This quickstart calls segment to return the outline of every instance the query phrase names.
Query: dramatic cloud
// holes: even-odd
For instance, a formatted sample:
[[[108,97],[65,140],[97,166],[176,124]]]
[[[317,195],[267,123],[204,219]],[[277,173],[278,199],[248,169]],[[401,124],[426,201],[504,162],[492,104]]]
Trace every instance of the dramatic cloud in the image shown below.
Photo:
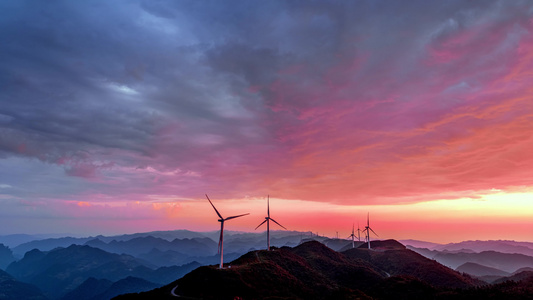
[[[88,204],[191,201],[209,193],[220,199],[242,199],[273,194],[282,199],[327,202],[340,205],[401,204],[443,199],[476,198],[494,193],[493,189],[514,192],[533,186],[532,129],[533,7],[529,1],[252,1],[1,1],[0,7],[0,202],[44,204],[53,201]]]

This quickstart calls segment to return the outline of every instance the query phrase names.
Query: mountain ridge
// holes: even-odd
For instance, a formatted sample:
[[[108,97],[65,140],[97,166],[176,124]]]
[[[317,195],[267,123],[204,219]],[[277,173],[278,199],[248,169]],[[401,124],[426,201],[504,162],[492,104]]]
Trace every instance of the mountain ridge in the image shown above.
[[[441,286],[440,280],[446,281],[443,285],[453,282],[452,287],[478,287],[482,282],[456,272],[407,249],[396,241],[390,240],[382,242],[371,242],[379,249],[371,250],[361,247],[342,252],[337,252],[316,241],[307,242],[293,248],[286,247],[275,248],[271,251],[262,250],[252,251],[225,265],[225,269],[219,269],[214,266],[204,266],[196,269],[175,282],[155,290],[138,294],[121,295],[115,299],[141,299],[168,298],[171,291],[181,296],[208,299],[233,299],[238,296],[244,299],[272,299],[276,298],[297,299],[351,299],[355,297],[366,299],[383,293],[381,286],[385,285],[400,289],[406,287],[420,287],[420,291],[412,291],[415,295],[423,298],[437,292],[432,286]],[[439,273],[437,277],[428,275],[420,276],[423,271],[406,267],[414,264],[440,266],[427,271]],[[209,289],[201,288],[209,285]]]

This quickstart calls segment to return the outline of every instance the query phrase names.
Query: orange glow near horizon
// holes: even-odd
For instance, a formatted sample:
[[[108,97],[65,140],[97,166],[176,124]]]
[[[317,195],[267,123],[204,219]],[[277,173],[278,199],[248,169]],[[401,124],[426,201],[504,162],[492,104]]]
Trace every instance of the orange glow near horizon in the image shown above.
[[[270,204],[271,217],[290,230],[317,233],[323,236],[334,237],[338,231],[340,237],[349,236],[352,226],[364,228],[368,212],[370,216],[370,226],[380,235],[372,239],[413,239],[439,243],[458,242],[464,240],[497,240],[502,239],[526,241],[533,241],[531,221],[533,217],[533,194],[528,192],[512,193],[494,191],[477,199],[467,198],[441,200],[393,205],[343,205],[330,203],[296,200],[288,200],[271,197]],[[131,203],[126,206],[120,203],[94,204],[90,205],[86,204],[71,206],[72,214],[81,217],[100,214],[105,218],[117,217],[117,221],[107,220],[99,224],[93,224],[94,234],[105,232],[105,228],[111,226],[116,234],[162,230],[185,229],[195,231],[214,231],[219,230],[218,216],[206,200],[188,200],[190,201],[171,202]],[[230,221],[226,225],[226,230],[253,232],[261,232],[265,229],[253,230],[266,217],[266,198],[248,198],[237,200],[211,200],[224,217],[246,213],[250,215]],[[274,224],[271,230],[283,230]]]

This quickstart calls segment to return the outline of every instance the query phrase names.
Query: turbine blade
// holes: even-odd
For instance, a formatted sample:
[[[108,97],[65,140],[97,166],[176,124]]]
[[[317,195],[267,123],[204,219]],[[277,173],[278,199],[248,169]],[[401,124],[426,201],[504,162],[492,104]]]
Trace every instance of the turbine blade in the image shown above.
[[[208,196],[206,195],[208,194],[205,194],[208,200],[214,209],[217,214],[220,218],[220,219],[224,219],[223,218],[221,215],[212,203]]]
[[[271,218],[269,219],[271,220],[286,230],[288,229],[286,228],[282,225],[278,223],[278,222]]]
[[[270,217],[269,204],[269,195],[267,195],[267,216]]]
[[[232,216],[225,219],[224,220],[224,221],[236,218],[247,215],[249,215],[249,213],[245,213],[247,214],[236,215],[238,216]]]
[[[266,219],[256,227],[255,230],[257,229],[267,221]]]
[[[379,237],[370,227],[369,230],[377,236]]]

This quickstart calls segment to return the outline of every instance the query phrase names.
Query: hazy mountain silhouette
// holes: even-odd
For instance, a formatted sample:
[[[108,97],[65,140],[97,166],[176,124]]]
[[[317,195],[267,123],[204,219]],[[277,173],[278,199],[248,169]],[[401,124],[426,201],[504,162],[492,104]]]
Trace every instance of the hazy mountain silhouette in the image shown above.
[[[177,230],[173,231],[159,231],[140,233],[111,236],[103,236],[76,238],[78,237],[50,237],[50,235],[10,235],[0,237],[0,241],[5,241],[9,242],[16,257],[22,257],[26,252],[34,249],[38,249],[42,251],[48,251],[60,247],[67,247],[73,244],[78,245],[83,245],[89,241],[97,239],[107,244],[108,243],[113,241],[117,242],[126,241],[137,238],[150,237],[163,239],[169,241],[176,239],[206,238],[208,233],[195,232],[186,230]]]
[[[3,244],[0,243],[0,269],[5,269],[11,262],[15,261],[15,259],[11,250],[11,249]]]
[[[114,283],[108,280],[102,279],[96,279],[91,277],[84,282],[78,287],[61,298],[61,300],[107,300],[122,294],[129,293],[137,293],[154,289],[160,286],[160,285],[145,280],[140,278],[132,277],[128,277],[120,280]]]
[[[9,247],[12,249],[17,246],[22,244],[25,243],[33,241],[46,239],[63,237],[66,235],[64,234],[28,234],[11,234],[9,235],[4,235],[0,236],[0,242]]]
[[[11,248],[15,247],[23,243],[24,243],[36,240],[41,239],[40,237],[32,235],[24,234],[13,234],[9,235],[4,235],[0,236],[0,243],[1,243]]]
[[[137,293],[151,290],[157,288],[161,286],[160,284],[153,283],[141,278],[132,277],[131,276],[120,280],[112,284],[109,289],[95,297],[94,300],[104,300],[111,299],[119,295],[127,293]]]
[[[456,271],[461,272],[467,273],[474,276],[478,277],[485,276],[497,276],[502,277],[511,275],[509,274],[511,273],[494,268],[489,267],[475,263],[469,262],[467,262],[456,268]]]
[[[24,243],[17,246],[12,249],[14,254],[19,257],[25,254],[25,253],[34,249],[37,249],[41,251],[49,251],[56,248],[63,247],[67,247],[74,244],[76,245],[80,245],[88,241],[93,238],[84,238],[64,237],[59,238],[52,238],[40,240],[36,240]]]
[[[107,243],[98,238],[89,241],[84,244],[112,253],[123,254],[121,253],[132,255],[158,267],[165,266],[171,266],[187,264],[195,261],[201,264],[211,264],[215,263],[220,259],[217,253],[217,243],[207,237],[187,239],[176,239],[169,241],[164,239],[148,236],[146,237],[137,237],[129,240],[119,241],[113,240]],[[229,250],[225,248],[225,256],[229,261],[237,258],[244,253],[233,253]]]
[[[139,260],[129,255],[119,255],[88,246],[72,245],[66,248],[58,248],[45,253],[36,249],[26,253],[23,259],[9,265],[6,271],[19,280],[36,285],[48,296],[52,298],[57,298],[72,290],[91,277],[108,280],[115,282],[126,277],[133,276],[162,285],[182,276],[200,265],[196,262],[188,265],[159,268],[154,270],[146,266]]]
[[[210,264],[211,257],[217,253],[218,238],[219,232],[195,232],[184,230],[160,231],[112,236],[103,236],[78,238],[70,237],[40,239],[23,243],[12,249],[16,258],[22,258],[26,252],[35,249],[42,251],[48,251],[60,247],[64,248],[73,244],[78,245],[87,245],[113,253],[122,254],[124,253],[154,261],[158,261],[158,257],[150,257],[149,253],[154,249],[164,252],[173,251],[168,253],[174,256],[174,260],[184,264],[193,261],[205,261]],[[248,233],[229,231],[225,233],[224,251],[229,254],[241,255],[251,250],[266,248],[266,233]],[[271,231],[271,245],[279,247],[284,246],[295,246],[309,233],[304,233],[292,231]],[[169,266],[167,262],[159,266]],[[315,238],[325,240],[324,236]],[[179,253],[184,254],[180,258]]]
[[[399,240],[399,242],[409,248],[409,246],[415,247],[418,248],[422,248],[433,249],[433,248],[438,246],[442,246],[443,244],[434,243],[430,242],[423,241],[410,239],[406,239],[404,240]]]
[[[238,296],[247,299],[367,299],[373,297],[380,299],[395,299],[409,297],[416,299],[434,298],[440,292],[435,286],[468,288],[478,286],[480,282],[441,265],[407,249],[397,241],[390,240],[382,242],[372,242],[379,250],[370,250],[363,248],[352,249],[339,253],[318,242],[307,242],[293,248],[284,247],[270,251],[251,251],[227,265],[225,269],[219,269],[214,266],[204,266],[195,270],[169,285],[152,291],[135,295],[122,295],[116,299],[168,299],[172,290],[179,295],[207,299],[233,299]]]
[[[336,251],[342,252],[353,248],[351,240],[347,242],[349,243]],[[354,247],[357,248],[364,244],[365,244],[365,242],[359,241],[355,241],[354,243]]]
[[[52,298],[56,298],[62,295],[66,291],[73,289],[90,276],[104,278],[114,281],[126,277],[131,274],[133,270],[141,269],[145,271],[151,270],[144,266],[131,256],[125,255],[110,254],[102,250],[86,246],[72,245],[67,248],[58,248],[48,252],[42,252],[37,249],[27,252],[23,259],[9,265],[6,271],[18,279],[38,286],[45,294]]]
[[[161,286],[175,280],[188,273],[198,280],[215,280],[222,275],[220,287],[231,287],[260,299],[265,295],[310,299],[325,298],[342,299],[352,297],[386,299],[395,299],[395,295],[418,299],[446,299],[450,296],[467,295],[474,297],[481,295],[491,297],[503,291],[503,299],[510,295],[521,298],[528,289],[525,285],[529,277],[527,272],[516,272],[517,277],[502,278],[498,275],[483,275],[478,277],[488,282],[496,281],[501,283],[480,289],[481,281],[460,272],[482,274],[479,268],[494,268],[509,273],[533,267],[533,256],[479,250],[492,246],[508,251],[528,251],[530,243],[506,241],[473,241],[445,245],[409,240],[410,245],[428,246],[433,249],[409,248],[394,240],[371,242],[372,250],[367,250],[367,243],[355,242],[361,247],[353,250],[350,239],[333,239],[299,232],[271,231],[271,244],[277,250],[269,252],[254,249],[266,249],[266,233],[225,232],[225,261],[233,261],[231,269],[219,270],[213,267],[203,267],[193,271],[202,264],[217,264],[220,258],[216,253],[219,231],[201,233],[182,230],[111,236],[101,236],[86,238],[51,238],[18,245],[19,252],[34,246],[47,250],[28,250],[21,260],[10,264],[6,269],[20,282],[33,283],[51,298],[67,297],[68,292],[82,291],[72,298],[83,299],[82,294],[97,299],[117,293],[108,291],[114,283],[117,291],[126,286],[122,292],[138,292],[153,284]],[[169,285],[148,293],[127,296],[142,298],[151,293],[160,292],[159,296],[166,296],[174,286]],[[195,284],[191,278],[192,289],[179,286],[185,292],[193,293]],[[474,263],[479,265],[477,271],[463,269],[473,265],[464,263]],[[3,253],[8,254],[8,248],[0,246],[0,261]],[[456,271],[443,266],[439,262],[453,268],[464,265]],[[57,248],[71,241],[78,244]],[[278,276],[264,275],[259,271],[267,271]],[[137,285],[139,289],[125,289]],[[459,288],[460,293],[450,289]],[[311,241],[298,246],[303,241]]]
[[[517,270],[510,275],[513,275],[521,272],[528,271],[532,271],[533,273],[533,268],[531,267],[523,267],[525,268],[521,268]]]
[[[135,238],[151,236],[152,237],[164,239],[170,241],[177,239],[185,239],[202,238],[207,237],[212,232],[197,232],[186,230],[174,230],[170,231],[155,231],[139,233],[110,236],[107,237],[103,236],[96,236],[105,242],[109,242],[113,240],[119,241],[123,241],[130,240]]]
[[[214,264],[220,261],[220,256],[216,254],[209,256],[192,256],[174,251],[170,250],[165,251],[161,251],[155,248],[148,253],[143,254],[138,256],[140,258],[154,265],[159,266],[170,266],[187,264],[191,262],[197,262],[202,265]],[[234,260],[242,255],[242,253],[228,253],[224,252],[224,258],[228,261]]]
[[[166,251],[170,250],[190,256],[188,253],[194,253],[195,256],[210,256],[216,254],[217,250],[217,243],[206,237],[201,238],[183,239],[175,239],[170,241],[160,238],[149,236],[144,237],[139,237],[128,240],[119,241],[115,240],[107,243],[99,239],[94,239],[86,242],[85,244],[95,248],[99,248],[108,252],[122,254],[122,253],[137,256],[148,253],[154,249],[157,249],[161,251]]]
[[[42,293],[36,286],[18,281],[10,275],[4,271],[0,270],[0,299],[20,299],[37,300],[41,300],[48,299]]]
[[[533,243],[527,242],[522,242],[503,240],[490,240],[488,241],[465,241],[457,243],[453,243],[431,247],[433,248],[425,247],[434,250],[441,251],[460,252],[461,250],[468,249],[477,252],[492,251],[504,253],[514,253],[521,254],[529,256],[533,256]]]
[[[362,259],[372,264],[377,269],[383,270],[391,276],[396,276],[403,275],[412,276],[431,285],[436,287],[459,288],[464,288],[482,284],[482,282],[463,275],[435,261],[428,259],[421,255],[408,249],[400,243],[394,240],[388,240],[384,241],[372,241],[371,246],[374,250],[369,252],[367,244],[363,244],[358,248],[349,250],[342,252],[346,257]]]
[[[533,271],[524,271],[517,273],[510,276],[501,278],[493,282],[496,283],[503,283],[509,281],[513,281],[517,282],[524,281],[531,281],[533,284]]]
[[[463,264],[469,262],[475,263],[489,267],[498,269],[506,272],[511,273],[521,268],[528,267],[533,267],[533,257],[521,254],[516,254],[504,253],[493,251],[485,251],[478,253],[473,253],[457,252],[459,253],[436,251],[438,250],[421,249],[409,247],[414,251],[428,258],[436,260],[444,265],[454,269]]]
[[[436,255],[434,259],[453,268],[467,262],[472,262],[498,269],[511,273],[520,268],[527,267],[533,267],[533,257],[520,254],[515,254],[503,253],[492,251],[485,251],[480,253],[441,253]]]
[[[327,239],[322,242],[324,244],[331,249],[337,251],[342,251],[342,249],[347,249],[352,247],[352,242],[350,238],[350,240],[344,239],[339,239],[335,238],[333,239]],[[354,243],[357,247],[362,242],[355,241]]]
[[[95,299],[99,295],[104,293],[112,286],[113,282],[109,280],[105,279],[97,279],[93,277],[90,277],[84,281],[84,282],[61,298],[61,300],[84,300]]]

